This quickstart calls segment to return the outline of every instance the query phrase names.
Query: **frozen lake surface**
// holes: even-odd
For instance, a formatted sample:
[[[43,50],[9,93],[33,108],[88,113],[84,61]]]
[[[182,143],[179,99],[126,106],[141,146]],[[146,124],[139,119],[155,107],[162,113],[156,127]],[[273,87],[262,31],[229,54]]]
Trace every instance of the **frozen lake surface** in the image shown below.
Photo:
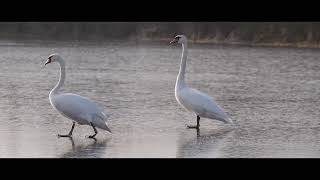
[[[96,158],[157,157],[181,158],[188,157],[230,158],[247,157],[320,157],[320,50],[314,49],[280,48],[229,46],[189,45],[186,80],[189,85],[214,97],[236,123],[234,128],[209,119],[201,119],[201,129],[198,135],[195,129],[186,129],[185,125],[196,123],[196,117],[179,106],[174,97],[174,86],[180,63],[181,47],[164,44],[107,43],[45,42],[38,42],[0,42],[0,157],[22,157],[77,158],[90,157]],[[63,90],[91,98],[101,106],[110,116],[108,123],[113,135],[98,129],[97,141],[84,137],[93,133],[92,127],[76,125],[72,139],[56,137],[58,133],[67,133],[71,127],[71,121],[58,114],[49,103],[48,94],[57,82],[59,77],[59,64],[50,64],[43,69],[44,59],[53,52],[60,54],[65,59],[67,76]]]

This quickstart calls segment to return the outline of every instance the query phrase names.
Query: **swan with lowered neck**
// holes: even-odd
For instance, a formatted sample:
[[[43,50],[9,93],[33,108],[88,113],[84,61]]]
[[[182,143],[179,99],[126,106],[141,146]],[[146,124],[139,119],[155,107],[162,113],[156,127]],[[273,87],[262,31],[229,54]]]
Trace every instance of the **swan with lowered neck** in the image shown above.
[[[71,137],[76,122],[81,125],[91,125],[95,133],[94,135],[89,136],[89,138],[94,138],[98,132],[95,127],[105,130],[111,133],[111,132],[106,123],[107,116],[103,112],[94,102],[89,99],[85,97],[80,96],[76,94],[68,93],[59,93],[60,88],[63,86],[65,79],[65,63],[62,57],[57,54],[51,54],[48,58],[45,65],[55,62],[59,63],[60,69],[60,79],[56,85],[51,91],[49,95],[49,99],[52,106],[56,110],[65,117],[73,121],[72,127],[68,134],[64,135],[57,134],[60,137]]]
[[[178,35],[169,43],[171,44],[178,43],[182,44],[182,54],[180,68],[179,73],[177,77],[175,88],[175,95],[176,99],[180,105],[189,111],[193,112],[197,118],[197,126],[186,126],[189,128],[195,128],[199,131],[200,123],[200,117],[219,120],[225,123],[233,123],[232,121],[224,111],[214,100],[213,98],[206,94],[197,90],[188,87],[185,82],[185,73],[187,57],[188,49],[187,38],[183,35]]]

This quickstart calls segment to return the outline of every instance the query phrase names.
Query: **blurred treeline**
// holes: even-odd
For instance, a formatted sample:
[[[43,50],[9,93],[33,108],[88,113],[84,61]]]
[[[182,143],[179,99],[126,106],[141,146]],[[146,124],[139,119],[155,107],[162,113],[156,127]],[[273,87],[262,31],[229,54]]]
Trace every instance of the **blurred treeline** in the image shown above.
[[[47,39],[58,40],[130,40],[140,41],[147,40],[153,41],[168,40],[177,34],[183,34],[187,35],[191,42],[221,43],[234,44],[259,44],[282,45],[305,46],[318,46],[320,42],[320,22],[0,22],[0,39],[32,39],[43,40]]]

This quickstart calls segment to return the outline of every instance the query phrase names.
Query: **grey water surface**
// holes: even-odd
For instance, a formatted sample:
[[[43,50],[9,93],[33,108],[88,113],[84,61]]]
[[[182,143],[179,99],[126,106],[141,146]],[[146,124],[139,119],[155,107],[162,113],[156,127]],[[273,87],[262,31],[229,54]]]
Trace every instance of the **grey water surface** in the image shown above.
[[[154,44],[144,44],[113,42],[108,43],[90,42],[49,42],[33,41],[26,42],[2,41],[0,45],[0,157],[88,158],[165,157],[173,158],[198,157],[220,158],[257,157],[320,157],[320,49],[310,49],[233,46],[201,45],[189,44],[186,81],[189,85],[214,97],[219,105],[231,116],[235,123],[234,127],[209,119],[202,119],[199,135],[194,129],[186,129],[186,124],[196,123],[196,117],[179,106],[174,97],[174,88],[180,62],[181,47],[164,43]],[[50,53],[58,53],[65,59],[67,77],[63,90],[91,98],[101,106],[110,117],[108,123],[113,133],[113,135],[98,129],[97,141],[84,137],[94,132],[90,126],[76,126],[72,139],[56,137],[58,133],[66,133],[71,129],[72,122],[58,114],[49,103],[48,94],[57,82],[59,77],[59,64],[50,64],[43,68],[44,60]]]

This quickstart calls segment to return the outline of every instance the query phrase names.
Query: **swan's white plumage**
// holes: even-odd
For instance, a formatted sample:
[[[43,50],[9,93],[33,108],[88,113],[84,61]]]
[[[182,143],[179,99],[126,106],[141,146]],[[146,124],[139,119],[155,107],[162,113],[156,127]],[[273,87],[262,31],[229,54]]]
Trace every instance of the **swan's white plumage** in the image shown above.
[[[227,115],[219,105],[215,103],[214,99],[206,94],[195,89],[189,88],[188,86],[177,91],[176,96],[176,98],[180,105],[181,105],[186,109],[192,112],[193,112],[201,117],[212,119],[216,119],[222,121],[227,121],[230,119]]]
[[[106,124],[106,120],[107,118],[106,116],[102,111],[94,102],[87,98],[75,94],[69,93],[65,93],[63,94],[59,94],[49,98],[50,100],[51,105],[59,112],[64,116],[82,125],[90,125],[91,122],[94,126],[95,126],[102,129],[109,130],[109,129]]]
[[[233,123],[232,121],[220,106],[216,103],[214,99],[208,95],[195,89],[189,88],[186,84],[184,79],[185,75],[186,64],[187,56],[187,38],[183,35],[177,35],[171,43],[177,42],[182,44],[182,54],[180,68],[179,73],[177,77],[175,89],[175,95],[176,99],[181,106],[190,111],[201,117],[218,120],[222,121],[226,123]]]
[[[52,90],[49,95],[49,99],[51,104],[54,108],[56,110],[65,117],[81,125],[91,125],[91,123],[96,127],[106,130],[111,132],[106,123],[107,117],[103,112],[93,101],[88,98],[76,94],[68,93],[59,93],[60,88],[63,86],[65,78],[65,62],[60,56],[56,54],[51,54],[46,64],[53,62],[58,62],[60,67],[60,78],[57,84]]]

